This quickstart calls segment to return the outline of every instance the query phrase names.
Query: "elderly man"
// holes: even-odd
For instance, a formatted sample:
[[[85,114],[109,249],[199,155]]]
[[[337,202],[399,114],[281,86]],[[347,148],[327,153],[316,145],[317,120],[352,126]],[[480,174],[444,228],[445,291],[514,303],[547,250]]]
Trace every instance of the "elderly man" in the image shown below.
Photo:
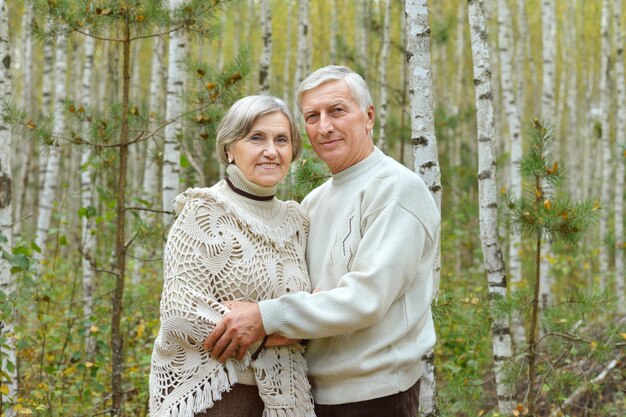
[[[234,355],[241,359],[249,347],[269,334],[277,333],[291,339],[310,339],[306,353],[310,379],[318,417],[416,416],[419,400],[420,357],[435,344],[435,333],[430,306],[433,289],[432,269],[438,243],[439,213],[429,191],[418,175],[386,156],[373,145],[374,108],[368,87],[361,77],[345,66],[329,66],[317,70],[304,80],[299,89],[298,102],[304,118],[307,135],[314,150],[330,169],[333,177],[309,194],[302,203],[311,223],[306,260],[315,294],[295,293],[272,300],[255,303],[233,302],[231,311],[207,338],[205,347],[212,350],[212,356],[222,361]]]

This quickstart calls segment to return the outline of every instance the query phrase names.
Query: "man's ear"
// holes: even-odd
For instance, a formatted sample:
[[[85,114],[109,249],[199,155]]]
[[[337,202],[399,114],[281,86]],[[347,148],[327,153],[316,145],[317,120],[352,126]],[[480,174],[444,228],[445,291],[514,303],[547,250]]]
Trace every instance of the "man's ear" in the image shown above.
[[[369,131],[373,129],[374,128],[375,110],[373,104],[367,108],[365,112],[366,120],[366,129]]]

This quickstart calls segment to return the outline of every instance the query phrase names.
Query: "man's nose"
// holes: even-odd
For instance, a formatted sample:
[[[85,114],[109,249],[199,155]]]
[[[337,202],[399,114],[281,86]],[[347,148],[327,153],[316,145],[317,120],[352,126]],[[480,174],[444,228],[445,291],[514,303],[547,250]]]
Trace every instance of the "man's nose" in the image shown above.
[[[320,116],[320,120],[319,129],[320,133],[325,135],[333,131],[333,127],[332,118],[328,115],[324,113],[323,112]]]

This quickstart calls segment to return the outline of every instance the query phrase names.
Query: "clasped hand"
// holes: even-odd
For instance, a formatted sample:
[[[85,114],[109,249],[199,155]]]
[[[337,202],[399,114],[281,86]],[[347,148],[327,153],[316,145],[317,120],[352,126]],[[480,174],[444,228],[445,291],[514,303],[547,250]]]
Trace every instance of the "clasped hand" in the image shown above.
[[[215,326],[213,331],[209,334],[203,344],[204,349],[211,350],[210,356],[222,363],[232,357],[242,360],[249,348],[257,342],[261,341],[266,334],[264,329],[258,304],[250,302],[233,301],[224,303],[231,311]],[[290,344],[296,341],[277,334],[271,334],[265,346],[273,346]]]

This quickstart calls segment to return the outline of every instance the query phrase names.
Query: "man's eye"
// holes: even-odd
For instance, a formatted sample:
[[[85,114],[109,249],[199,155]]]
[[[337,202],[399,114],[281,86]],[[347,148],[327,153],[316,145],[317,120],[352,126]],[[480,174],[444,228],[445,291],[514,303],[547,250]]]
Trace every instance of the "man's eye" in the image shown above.
[[[305,119],[306,122],[309,123],[313,123],[317,120],[318,116],[316,115],[308,115]]]
[[[333,109],[333,113],[339,113],[343,112],[343,108],[339,107]]]

